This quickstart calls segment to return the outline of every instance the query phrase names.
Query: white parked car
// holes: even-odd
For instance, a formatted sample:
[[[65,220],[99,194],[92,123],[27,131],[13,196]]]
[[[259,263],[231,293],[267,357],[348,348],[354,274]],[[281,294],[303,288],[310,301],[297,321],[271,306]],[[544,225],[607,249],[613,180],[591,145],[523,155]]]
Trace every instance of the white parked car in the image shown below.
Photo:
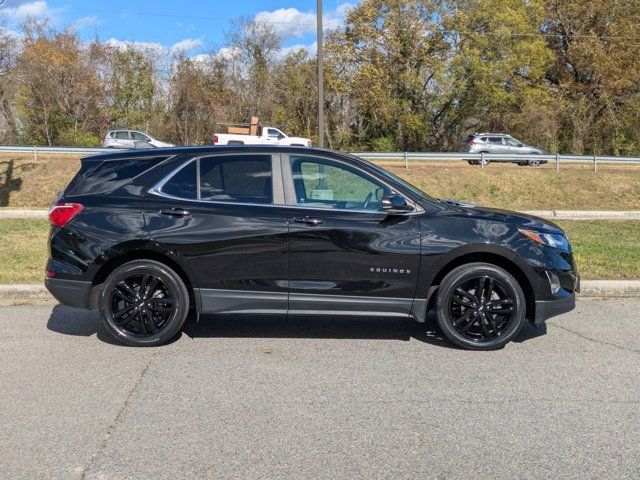
[[[258,135],[254,135],[235,133],[215,133],[213,140],[214,145],[273,145],[298,146],[311,147],[311,140],[299,137],[289,137],[277,128],[265,126],[261,127]]]
[[[174,147],[176,145],[169,143],[160,141],[143,132],[132,130],[115,130],[111,131],[108,131],[102,139],[102,148],[134,149],[170,147]]]

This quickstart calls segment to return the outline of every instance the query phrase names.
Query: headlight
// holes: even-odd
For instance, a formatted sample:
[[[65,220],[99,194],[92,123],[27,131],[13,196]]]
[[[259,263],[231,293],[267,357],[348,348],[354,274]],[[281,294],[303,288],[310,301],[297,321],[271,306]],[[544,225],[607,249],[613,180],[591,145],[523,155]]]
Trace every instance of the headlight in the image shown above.
[[[563,250],[570,250],[569,243],[567,237],[563,234],[556,234],[546,233],[530,230],[522,229],[518,229],[520,233],[534,241],[534,242]]]

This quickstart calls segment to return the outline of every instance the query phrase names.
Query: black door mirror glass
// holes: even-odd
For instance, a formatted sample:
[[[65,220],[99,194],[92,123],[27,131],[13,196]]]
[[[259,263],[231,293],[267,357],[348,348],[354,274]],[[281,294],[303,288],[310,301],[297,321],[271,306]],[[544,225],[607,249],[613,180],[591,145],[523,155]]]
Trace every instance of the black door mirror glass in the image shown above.
[[[414,207],[406,203],[406,199],[402,195],[393,194],[382,197],[382,210],[384,211],[401,213],[404,212],[410,212],[414,210]]]

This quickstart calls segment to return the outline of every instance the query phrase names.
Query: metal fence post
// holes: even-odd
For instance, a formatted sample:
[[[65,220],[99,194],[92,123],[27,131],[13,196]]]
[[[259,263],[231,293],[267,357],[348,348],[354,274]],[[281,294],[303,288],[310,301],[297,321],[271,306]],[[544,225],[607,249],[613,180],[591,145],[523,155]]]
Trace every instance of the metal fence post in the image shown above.
[[[408,156],[406,150],[404,153],[404,157],[405,169],[409,170],[408,169]]]
[[[593,157],[594,167],[594,172],[597,172],[597,157],[594,153]]]
[[[34,161],[36,162],[38,161],[37,152],[37,146],[34,145],[33,151],[34,157]]]
[[[481,168],[484,168],[484,163],[485,165],[484,158],[484,154],[482,151],[480,154],[481,158],[480,162]]]
[[[555,154],[556,166],[556,171],[559,171],[560,167],[559,160],[559,154],[557,153]]]

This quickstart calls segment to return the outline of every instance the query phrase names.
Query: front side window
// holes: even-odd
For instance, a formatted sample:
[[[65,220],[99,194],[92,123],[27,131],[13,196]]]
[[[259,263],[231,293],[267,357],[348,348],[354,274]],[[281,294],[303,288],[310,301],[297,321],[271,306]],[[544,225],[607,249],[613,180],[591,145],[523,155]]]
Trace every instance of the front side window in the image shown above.
[[[146,136],[144,134],[137,132],[131,132],[131,134],[133,138],[133,140],[139,141],[143,141],[148,142],[150,139]]]
[[[521,143],[518,141],[512,138],[505,138],[505,143],[506,141],[507,145],[514,147],[519,147]]]
[[[376,179],[356,169],[341,163],[329,160],[300,156],[291,156],[290,159],[297,205],[317,208],[340,209],[349,209],[379,211],[382,207],[382,198],[392,192],[388,187]]]
[[[489,143],[494,144],[502,144],[502,138],[500,137],[489,137]]]
[[[121,140],[129,140],[129,135],[127,131],[118,131],[116,132],[115,133],[115,138]]]
[[[160,190],[164,194],[189,200],[195,199],[236,203],[269,204],[273,203],[271,157],[267,155],[245,155],[241,156],[227,156],[207,157],[191,161],[164,183]]]

